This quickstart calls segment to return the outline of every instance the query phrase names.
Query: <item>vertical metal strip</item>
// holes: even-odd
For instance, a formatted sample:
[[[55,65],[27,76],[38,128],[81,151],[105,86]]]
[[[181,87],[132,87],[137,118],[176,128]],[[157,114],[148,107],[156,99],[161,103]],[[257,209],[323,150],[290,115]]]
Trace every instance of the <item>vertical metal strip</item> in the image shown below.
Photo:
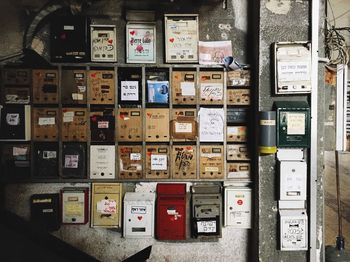
[[[346,104],[346,100],[344,104],[344,99],[346,99],[346,96],[344,93],[344,87],[345,67],[347,67],[343,64],[338,64],[336,68],[337,72],[336,79],[336,132],[336,150],[341,151],[345,150],[344,149],[344,142],[345,128],[344,130],[345,125],[344,112]]]
[[[318,125],[318,53],[319,45],[318,47],[319,29],[319,13],[320,5],[319,0],[312,0],[312,6],[311,23],[312,27],[311,31],[312,49],[312,76],[311,81],[312,85],[311,102],[311,137],[310,160],[310,179],[309,183],[310,189],[309,203],[310,201],[309,218],[309,230],[310,234],[309,241],[309,262],[317,262],[317,186],[318,164],[318,160],[317,156],[318,152],[318,131],[317,133]]]

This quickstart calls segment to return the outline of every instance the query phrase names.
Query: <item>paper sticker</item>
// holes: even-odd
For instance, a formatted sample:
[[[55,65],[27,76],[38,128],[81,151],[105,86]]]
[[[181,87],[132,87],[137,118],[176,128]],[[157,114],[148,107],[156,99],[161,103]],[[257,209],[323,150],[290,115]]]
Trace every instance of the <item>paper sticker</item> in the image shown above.
[[[223,98],[223,84],[221,83],[201,83],[200,90],[201,97],[202,99],[211,100],[222,100]]]
[[[65,201],[64,206],[64,214],[65,216],[76,217],[80,217],[84,215],[84,204],[81,202],[77,202]]]
[[[151,170],[167,170],[167,155],[156,155],[152,154],[151,157]]]
[[[169,91],[169,82],[167,81],[152,81],[148,80],[147,82],[148,96],[148,102],[153,103],[168,103]]]
[[[98,202],[97,203],[97,211],[98,213],[107,214],[116,214],[117,212],[117,202],[115,200],[111,199],[104,199]]]
[[[287,134],[290,135],[305,135],[305,114],[303,113],[287,113]]]
[[[232,126],[228,126],[227,129],[227,133],[231,135],[239,135],[240,127]]]
[[[43,159],[56,159],[57,155],[57,152],[55,151],[43,151]]]
[[[223,59],[228,56],[232,56],[232,42],[230,41],[200,41],[198,42],[199,54],[199,64],[211,65],[216,64],[224,64],[224,63]]]
[[[217,167],[205,167],[205,172],[219,172],[219,168]]]
[[[74,121],[74,117],[72,116],[65,116],[64,115],[63,120],[64,123],[69,122],[73,122]]]
[[[175,133],[192,133],[192,123],[183,123],[175,122]]]
[[[311,63],[307,61],[287,61],[285,62],[278,62],[278,81],[288,82],[303,81],[307,81],[311,79]]]
[[[64,167],[67,168],[78,168],[79,159],[79,155],[65,155]]]
[[[198,233],[215,233],[216,231],[216,221],[197,221],[197,229]]]
[[[107,121],[98,121],[98,128],[101,129],[105,129],[109,128],[109,122]]]
[[[203,142],[223,142],[224,136],[224,110],[221,108],[201,108],[199,113],[200,119],[200,141]]]
[[[75,100],[83,100],[83,94],[76,93],[72,93],[72,99]]]
[[[131,206],[131,214],[146,214],[147,209],[146,206]]]
[[[137,161],[141,160],[141,153],[130,153],[130,160],[134,160]]]
[[[180,214],[175,210],[177,209],[169,209],[171,208],[167,209],[167,214],[170,215],[174,215],[178,216]]]
[[[45,125],[55,125],[55,118],[53,117],[39,117],[38,123],[40,126]]]
[[[194,82],[182,82],[180,83],[181,91],[181,95],[184,96],[195,96],[195,86]]]
[[[139,99],[139,82],[137,81],[121,81],[121,100],[124,101],[138,101]]]
[[[127,62],[155,62],[155,26],[152,25],[148,26],[144,26],[136,24],[127,24]]]
[[[87,92],[86,91],[86,86],[76,86],[78,87],[78,91],[81,93]]]
[[[18,113],[7,113],[6,116],[6,122],[8,125],[15,126],[19,125],[20,121],[20,118]]]
[[[13,147],[13,156],[22,156],[27,155],[28,149],[27,147]]]

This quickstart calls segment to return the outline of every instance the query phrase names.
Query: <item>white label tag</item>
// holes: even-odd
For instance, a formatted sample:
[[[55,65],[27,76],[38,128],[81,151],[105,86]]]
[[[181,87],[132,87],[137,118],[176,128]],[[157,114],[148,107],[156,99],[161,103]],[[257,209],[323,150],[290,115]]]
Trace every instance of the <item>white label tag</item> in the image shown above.
[[[194,82],[182,82],[180,83],[181,91],[182,96],[195,96],[195,86]]]
[[[131,214],[146,214],[147,209],[146,206],[131,206]]]
[[[101,129],[105,129],[109,128],[109,122],[107,121],[98,121],[98,128]]]
[[[53,117],[39,117],[39,119],[38,124],[41,125],[55,125],[55,118]]]
[[[222,100],[223,98],[223,84],[221,83],[201,83],[201,97],[202,99],[211,100]]]
[[[82,93],[86,92],[86,86],[78,86],[78,90],[81,94]]]
[[[74,121],[74,117],[72,116],[64,116],[63,118],[63,122],[66,122],[64,123],[69,122],[73,122]]]
[[[55,151],[43,151],[43,159],[56,159],[57,155],[57,152]]]
[[[139,99],[139,85],[138,81],[121,81],[121,100],[124,101],[138,101]]]
[[[83,94],[76,93],[72,93],[72,99],[75,100],[83,100]]]
[[[28,150],[28,148],[26,147],[13,147],[13,156],[23,156],[27,154]]]
[[[65,162],[64,167],[67,168],[78,168],[79,159],[79,155],[65,155]]]
[[[64,25],[64,29],[63,27],[64,30],[69,30],[70,31],[74,30],[74,26],[72,25]]]
[[[290,135],[305,135],[305,114],[301,113],[287,113],[287,134]]]
[[[192,123],[183,123],[175,122],[175,132],[178,133],[192,133]]]
[[[141,153],[130,153],[130,160],[134,160],[137,161],[141,160]]]
[[[14,113],[8,113],[6,116],[6,122],[8,125],[15,126],[19,125],[20,120],[19,115],[20,114]]]
[[[116,201],[112,199],[104,199],[98,202],[97,203],[97,212],[101,213],[102,214],[116,214],[117,212],[117,208],[116,210],[117,205]]]
[[[167,155],[156,155],[152,154],[151,157],[151,170],[167,170]]]
[[[72,111],[67,111],[69,112],[64,112],[63,115],[65,117],[74,117],[74,112]]]
[[[216,231],[216,221],[197,221],[197,229],[198,233],[215,233]]]

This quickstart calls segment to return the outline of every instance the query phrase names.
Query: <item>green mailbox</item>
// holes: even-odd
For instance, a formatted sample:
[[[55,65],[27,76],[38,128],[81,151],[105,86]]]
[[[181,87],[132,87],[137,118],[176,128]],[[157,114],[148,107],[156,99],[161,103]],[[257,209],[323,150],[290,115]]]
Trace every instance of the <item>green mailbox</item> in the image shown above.
[[[310,147],[310,107],[306,101],[277,101],[275,105],[277,113],[277,147],[289,147],[306,148]]]

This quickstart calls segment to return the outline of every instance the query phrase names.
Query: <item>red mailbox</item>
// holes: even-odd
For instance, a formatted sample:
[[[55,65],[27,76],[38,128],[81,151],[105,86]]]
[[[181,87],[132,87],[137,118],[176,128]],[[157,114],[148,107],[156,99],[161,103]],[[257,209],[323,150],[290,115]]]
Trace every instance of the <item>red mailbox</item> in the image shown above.
[[[156,237],[160,240],[186,240],[186,184],[173,184],[163,183],[161,184],[157,184],[157,216]]]

